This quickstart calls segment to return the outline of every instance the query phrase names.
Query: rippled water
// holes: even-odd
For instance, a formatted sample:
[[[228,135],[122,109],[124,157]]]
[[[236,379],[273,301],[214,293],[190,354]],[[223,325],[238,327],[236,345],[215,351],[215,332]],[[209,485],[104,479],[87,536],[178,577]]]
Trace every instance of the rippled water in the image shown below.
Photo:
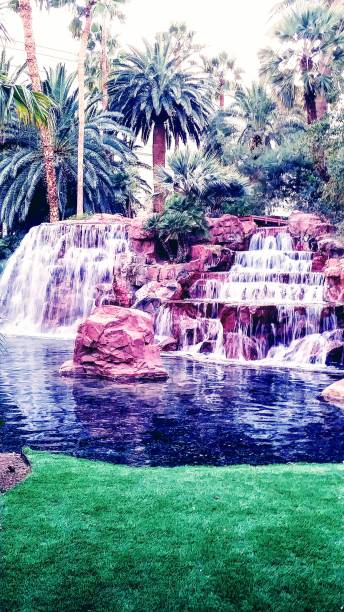
[[[2,358],[0,377],[0,450],[17,450],[25,445],[38,449],[70,453],[79,456],[133,465],[158,465],[209,464],[220,465],[244,463],[258,464],[297,461],[335,462],[344,460],[344,411],[317,399],[320,391],[341,375],[331,372],[311,372],[201,363],[178,357],[166,358],[165,362],[171,378],[165,383],[126,385],[116,385],[110,382],[90,380],[80,381],[61,379],[58,375],[58,367],[72,352],[71,342],[34,338],[13,338],[8,340],[7,352]]]

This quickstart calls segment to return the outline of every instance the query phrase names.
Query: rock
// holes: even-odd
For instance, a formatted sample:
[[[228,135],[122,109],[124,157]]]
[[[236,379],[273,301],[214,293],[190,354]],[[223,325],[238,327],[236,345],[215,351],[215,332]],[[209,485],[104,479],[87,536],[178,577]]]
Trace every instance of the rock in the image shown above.
[[[334,228],[328,220],[324,220],[320,216],[315,214],[303,213],[299,211],[295,211],[291,213],[288,222],[288,228],[291,235],[296,238],[301,239],[301,242],[307,242],[311,239],[319,239],[319,238],[334,232]]]
[[[166,352],[171,352],[177,350],[177,342],[175,338],[171,337],[161,339],[158,343],[158,345],[161,351]]]
[[[251,219],[247,220],[241,221],[243,228],[245,238],[248,239],[252,237],[252,235],[256,233],[258,225]]]
[[[329,259],[324,269],[325,279],[325,299],[330,302],[344,302],[344,258],[332,258],[334,259]]]
[[[323,398],[327,401],[331,403],[338,404],[344,407],[344,379],[340,379],[327,387],[321,394]]]
[[[146,298],[158,298],[161,302],[173,300],[178,300],[181,296],[182,292],[182,288],[180,284],[175,280],[161,281],[163,282],[152,281],[144,285],[136,292],[135,297],[135,303],[139,302]]]
[[[318,249],[319,253],[323,254],[326,256],[331,258],[336,257],[342,257],[344,254],[344,243],[340,240],[335,237],[330,235],[331,236],[326,236],[318,240]]]
[[[211,242],[214,244],[226,244],[230,249],[237,250],[241,250],[244,248],[245,236],[244,228],[242,223],[238,217],[231,215],[222,215],[221,217],[208,219],[209,229]]]
[[[244,359],[245,361],[250,360],[258,360],[258,352],[256,343],[254,339],[242,334],[230,332],[226,334],[224,346],[227,359],[233,359],[237,360]]]
[[[23,454],[13,453],[0,453],[0,492],[7,491],[21,481],[24,480],[31,470],[30,464]]]
[[[79,326],[75,344],[73,360],[65,362],[60,369],[60,375],[82,377],[89,376],[106,378],[123,383],[150,380],[165,380],[168,376],[162,364],[159,347],[154,343],[153,321],[150,315],[139,310],[123,308],[116,306],[104,306],[95,309],[91,315]]]
[[[328,258],[324,253],[320,253],[318,252],[313,254],[312,259],[312,272],[323,272],[325,266]]]
[[[234,252],[228,248],[222,245],[197,244],[192,246],[191,251],[191,260],[197,260],[202,262],[202,267],[204,271],[224,271],[229,270],[234,260]]]
[[[118,274],[114,276],[113,285],[113,293],[115,296],[116,301],[115,303],[119,306],[126,308],[130,307],[132,303],[132,290],[129,281],[125,275]]]

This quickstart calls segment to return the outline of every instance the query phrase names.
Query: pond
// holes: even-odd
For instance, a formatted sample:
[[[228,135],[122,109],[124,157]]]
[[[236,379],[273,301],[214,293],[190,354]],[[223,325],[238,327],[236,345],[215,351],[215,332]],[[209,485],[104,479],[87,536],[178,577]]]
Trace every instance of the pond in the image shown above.
[[[320,391],[342,374],[332,371],[306,371],[196,362],[182,357],[166,357],[165,361],[170,377],[166,383],[119,385],[106,381],[61,379],[58,374],[59,365],[72,354],[72,343],[68,341],[24,337],[8,339],[7,352],[2,355],[0,377],[0,450],[18,450],[26,445],[32,448],[131,465],[163,466],[194,465],[262,464],[304,461],[317,462],[338,462],[344,460],[344,411],[318,399]]]

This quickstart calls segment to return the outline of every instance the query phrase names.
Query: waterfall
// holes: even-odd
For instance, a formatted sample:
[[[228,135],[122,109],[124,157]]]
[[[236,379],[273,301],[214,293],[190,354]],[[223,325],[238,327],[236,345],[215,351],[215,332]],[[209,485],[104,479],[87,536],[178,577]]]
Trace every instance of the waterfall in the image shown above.
[[[115,223],[60,223],[55,225],[43,224],[30,230],[8,262],[0,281],[0,315],[3,323],[2,330],[6,333],[30,335],[41,334],[55,334],[66,336],[74,334],[78,323],[89,314],[94,304],[96,286],[101,283],[112,283],[114,267],[123,265],[123,259],[131,258],[128,237],[123,225]]]
[[[181,305],[174,316],[174,328],[179,329],[178,346],[181,351],[192,354],[203,353],[211,354],[217,358],[280,364],[310,364],[325,365],[328,352],[342,343],[342,333],[336,335],[337,321],[335,308],[323,302],[325,277],[322,273],[312,271],[312,252],[294,250],[292,237],[283,231],[271,235],[259,230],[251,239],[249,250],[236,253],[234,263],[229,272],[219,272],[203,273],[190,288],[184,311]],[[172,321],[173,304],[163,306],[163,314],[158,315],[158,329],[162,319]]]

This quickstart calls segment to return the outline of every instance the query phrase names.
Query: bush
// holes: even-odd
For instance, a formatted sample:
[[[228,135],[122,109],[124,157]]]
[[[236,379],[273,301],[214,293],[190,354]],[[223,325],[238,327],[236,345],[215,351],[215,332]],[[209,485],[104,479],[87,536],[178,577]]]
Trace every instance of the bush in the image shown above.
[[[207,223],[205,217],[205,211],[199,201],[193,198],[177,194],[175,194],[166,200],[164,211],[151,217],[146,224],[146,229],[154,231],[161,243],[170,260],[176,259],[177,262],[185,262],[189,251],[190,238],[194,237],[201,237],[207,234]]]

